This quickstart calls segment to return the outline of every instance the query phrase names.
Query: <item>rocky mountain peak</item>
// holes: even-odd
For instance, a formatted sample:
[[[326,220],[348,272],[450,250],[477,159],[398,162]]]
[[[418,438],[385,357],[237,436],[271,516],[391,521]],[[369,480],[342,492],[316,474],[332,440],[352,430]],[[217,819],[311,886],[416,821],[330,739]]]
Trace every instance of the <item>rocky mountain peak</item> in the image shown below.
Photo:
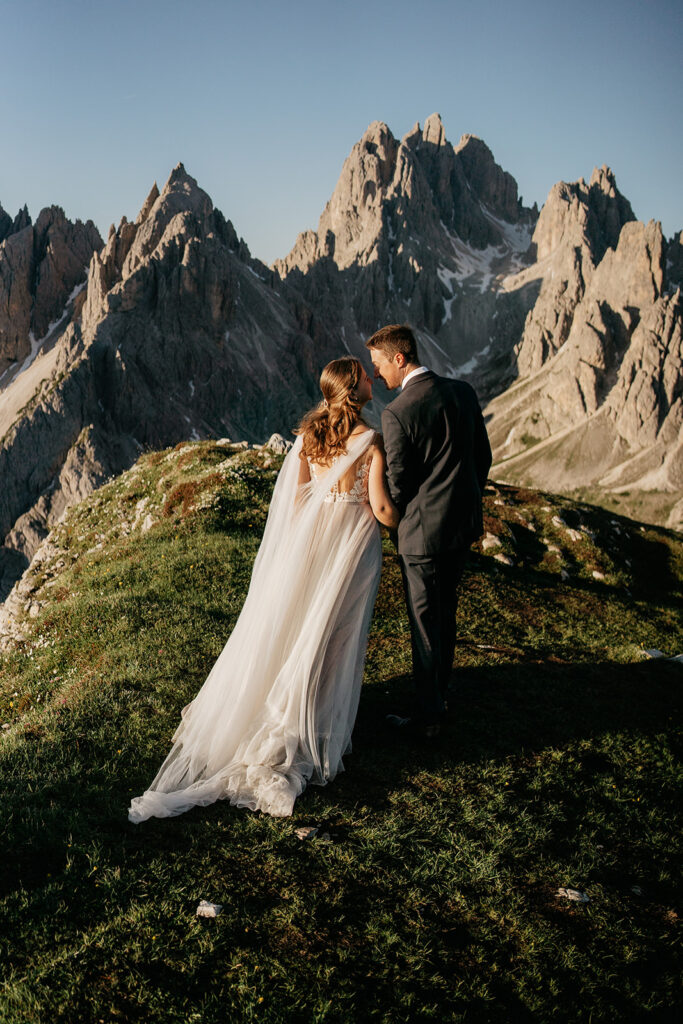
[[[321,216],[317,232],[302,232],[290,254],[273,265],[283,280],[291,273],[306,274],[313,267],[331,260],[340,272],[354,265],[382,264],[381,273],[387,273],[386,262],[390,257],[394,264],[389,276],[389,292],[400,277],[407,295],[416,288],[415,276],[435,257],[417,251],[425,246],[434,253],[445,247],[449,262],[453,257],[453,245],[459,242],[482,251],[490,246],[508,248],[500,220],[512,225],[535,222],[536,212],[522,208],[514,179],[497,165],[489,148],[475,136],[463,136],[458,153],[448,141],[440,115],[436,112],[428,117],[422,130],[417,122],[399,143],[384,122],[373,121],[346,159],[334,191]],[[428,299],[430,325],[443,315],[439,294]],[[378,314],[372,314],[365,332],[373,324]]]
[[[445,131],[440,114],[434,113],[427,118],[424,127],[422,137],[425,142],[440,146],[446,145],[447,141]]]
[[[309,231],[300,234],[294,248],[285,260],[276,261],[275,267],[283,277],[293,269],[305,271],[318,260],[332,258],[341,270],[360,258],[366,261],[374,257],[378,237],[383,227],[383,205],[388,195],[393,192],[399,144],[384,121],[376,121],[371,123],[359,141],[353,147],[343,166],[337,185],[320,218],[317,233]]]
[[[636,220],[629,201],[619,192],[614,174],[606,165],[600,168],[594,168],[588,187],[589,202],[595,218],[594,233],[600,237],[595,239],[593,248],[594,254],[599,261],[607,248],[616,248],[623,225]]]
[[[622,229],[616,247],[607,250],[593,277],[590,290],[597,301],[608,302],[612,309],[642,309],[655,303],[661,296],[664,290],[665,244],[660,223],[652,220],[645,224],[635,220],[625,224]]]
[[[31,225],[31,218],[27,206],[25,205],[18,213],[12,225],[12,232],[14,233],[18,232]]]
[[[0,244],[12,234],[15,234],[31,224],[31,219],[26,205],[19,211],[14,219],[6,212],[0,203]]]
[[[497,359],[490,324],[496,297],[488,286],[524,264],[537,211],[523,208],[514,179],[497,165],[489,148],[474,135],[462,136],[459,153],[448,140],[440,115],[434,112],[421,129],[419,121],[398,143],[385,122],[373,121],[346,159],[332,197],[323,210],[317,230],[301,233],[289,255],[273,264],[280,278],[300,293],[313,310],[322,308],[341,349],[363,354],[363,339],[383,322],[412,322],[421,330],[425,355],[440,372],[455,373],[458,365],[474,365],[473,355],[481,348],[491,353],[489,361]],[[526,314],[515,309],[498,323],[515,324]]]
[[[197,187],[197,183],[195,179],[187,173],[182,161],[179,161],[172,170],[167,181],[166,187],[174,187],[179,185],[187,188],[190,190]]]
[[[609,195],[616,196],[617,192],[616,178],[612,170],[608,166],[603,164],[600,168],[596,166],[593,170],[589,183],[590,188],[597,186],[602,191]]]
[[[86,291],[72,295],[62,318],[51,327],[46,349],[34,363],[24,360],[4,391],[0,417],[0,546],[0,595],[68,504],[132,462],[143,445],[175,444],[185,437],[271,434],[270,423],[294,425],[314,399],[316,347],[306,330],[313,316],[298,296],[290,307],[269,270],[250,256],[246,246],[182,165],[176,166],[161,192],[153,186],[135,223],[123,217],[101,251],[92,252]],[[60,255],[60,233],[68,237],[68,222],[60,227],[61,211],[49,211],[39,219],[49,235],[44,279],[48,281],[52,255]],[[33,227],[8,240],[26,237],[27,253],[33,252]],[[314,324],[318,346],[325,348],[325,326]],[[0,291],[0,326],[2,330],[3,296]],[[0,263],[0,286],[7,265]],[[24,308],[31,310],[30,294]]]
[[[513,177],[498,165],[490,149],[484,141],[475,134],[463,134],[455,150],[463,167],[470,187],[478,198],[495,214],[510,223],[517,223],[520,217],[520,208],[517,185]]]
[[[619,193],[613,173],[604,167],[595,170],[588,185],[583,181],[555,185],[543,209],[534,238],[539,244],[539,261],[518,277],[540,281],[540,290],[516,348],[519,378],[515,388],[498,396],[488,405],[490,437],[504,473],[518,480],[544,479],[550,488],[594,487],[621,493],[656,491],[658,496],[647,499],[652,509],[670,510],[670,525],[679,522],[671,509],[683,484],[683,306],[673,280],[677,244],[665,242],[659,222],[642,223],[634,219],[630,205]]]
[[[89,274],[88,292],[83,311],[84,332],[90,331],[108,309],[105,298],[117,282],[130,278],[137,268],[148,259],[161,243],[170,244],[173,240],[186,239],[196,234],[203,237],[214,228],[214,208],[209,196],[186,171],[180,162],[172,171],[161,193],[155,183],[149,193],[134,224],[122,217],[118,230],[110,229],[107,243],[101,253],[94,254]],[[224,233],[229,229],[221,216],[221,227]]]
[[[630,204],[618,190],[615,177],[608,167],[594,169],[588,186],[583,179],[573,183],[560,182],[553,186],[543,207],[533,237],[537,257],[539,261],[547,258],[560,247],[565,247],[569,244],[585,250],[593,266],[597,265],[608,248],[616,248],[623,224],[636,220]]]
[[[190,212],[199,217],[209,217],[213,211],[213,204],[207,193],[199,187],[197,181],[187,173],[182,163],[178,163],[171,173],[157,201],[153,203],[155,218],[166,221],[178,212]]]
[[[155,181],[139,213],[135,223],[138,225],[147,219],[156,201],[160,195],[156,181]]]
[[[411,148],[415,148],[420,140],[422,139],[422,130],[419,122],[415,122],[410,131],[406,133],[401,141],[404,146]]]
[[[33,243],[39,248],[49,243],[47,237],[51,230],[63,230],[68,222],[63,209],[60,206],[53,206],[42,209],[34,225],[35,238]]]
[[[358,182],[361,176],[364,180],[362,194],[352,189],[354,197],[365,203],[376,196],[376,191],[366,186],[364,182],[373,181],[382,189],[386,189],[392,181],[398,145],[397,141],[386,124],[380,121],[375,121],[369,127],[358,144],[353,150],[347,162],[351,162],[349,169],[353,178]],[[341,177],[335,192],[337,194],[342,183]]]
[[[86,268],[94,250],[102,245],[102,240],[93,222],[69,221],[61,207],[53,206],[42,210],[33,226],[26,206],[19,212],[4,240],[0,242],[0,375],[5,389],[27,359],[32,360],[56,323],[66,316],[77,287],[84,281]]]

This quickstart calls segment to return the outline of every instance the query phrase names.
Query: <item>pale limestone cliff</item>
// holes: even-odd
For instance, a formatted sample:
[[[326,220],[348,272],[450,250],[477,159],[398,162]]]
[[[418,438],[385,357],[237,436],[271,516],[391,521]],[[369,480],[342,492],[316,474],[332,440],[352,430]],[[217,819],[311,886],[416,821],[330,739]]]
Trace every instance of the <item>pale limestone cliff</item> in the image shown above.
[[[616,494],[634,489],[661,494],[661,508],[668,508],[683,489],[683,306],[679,287],[671,287],[666,274],[666,243],[658,223],[625,222],[615,249],[608,248],[590,277],[584,293],[574,308],[566,341],[536,372],[524,378],[488,405],[489,427],[497,463],[493,471],[503,478],[533,483],[543,478],[546,486],[564,490],[601,489]]]
[[[501,371],[510,373],[510,349],[519,334],[528,307],[519,304],[518,296],[504,296],[500,308],[496,308],[497,283],[524,264],[537,212],[521,205],[514,180],[497,165],[488,147],[474,136],[464,136],[455,149],[448,141],[438,113],[397,141],[385,123],[374,122],[349,154],[333,194],[321,216],[317,231],[301,234],[289,255],[273,265],[279,276],[302,295],[311,307],[320,311],[341,349],[363,354],[363,340],[382,323],[408,321],[418,329],[426,360],[444,373],[476,373],[480,386],[501,389]]]
[[[513,291],[532,281],[539,282],[538,296],[527,315],[522,334],[515,347],[516,371],[522,377],[535,373],[566,341],[571,328],[574,311],[581,300],[594,271],[609,247],[616,248],[622,225],[635,219],[630,206],[618,191],[613,174],[608,168],[595,169],[588,185],[582,180],[572,184],[561,182],[553,187],[542,209],[533,235],[531,250],[535,258],[531,265],[505,282],[506,290]]]

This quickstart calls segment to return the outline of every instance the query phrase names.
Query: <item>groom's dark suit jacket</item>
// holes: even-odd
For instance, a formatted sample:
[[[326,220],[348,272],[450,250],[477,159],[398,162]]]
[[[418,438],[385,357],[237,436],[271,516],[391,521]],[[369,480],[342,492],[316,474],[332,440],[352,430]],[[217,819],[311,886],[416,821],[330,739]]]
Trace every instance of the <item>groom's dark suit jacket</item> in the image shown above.
[[[472,387],[465,382],[439,376],[430,371],[412,378],[382,413],[382,427],[387,456],[389,489],[401,515],[398,530],[398,550],[401,555],[432,556],[444,551],[467,547],[483,533],[482,494],[491,463],[491,450],[479,403]]]

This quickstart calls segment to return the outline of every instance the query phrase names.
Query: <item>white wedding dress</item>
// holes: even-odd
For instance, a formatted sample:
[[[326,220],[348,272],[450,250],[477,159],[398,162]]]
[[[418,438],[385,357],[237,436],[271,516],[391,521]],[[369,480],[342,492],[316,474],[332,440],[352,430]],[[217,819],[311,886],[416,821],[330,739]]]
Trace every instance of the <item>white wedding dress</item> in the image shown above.
[[[235,805],[279,816],[291,815],[295,800],[307,783],[324,784],[344,768],[341,756],[351,748],[351,735],[357,711],[369,626],[380,577],[381,543],[379,528],[368,503],[368,475],[374,431],[368,430],[349,439],[346,455],[335,458],[330,468],[310,464],[311,482],[298,486],[301,436],[288,454],[276,482],[263,539],[255,561],[248,594],[236,626],[195,699],[183,712],[170,752],[149,789],[130,803],[129,818],[134,822],[180,814],[195,806],[226,799]]]

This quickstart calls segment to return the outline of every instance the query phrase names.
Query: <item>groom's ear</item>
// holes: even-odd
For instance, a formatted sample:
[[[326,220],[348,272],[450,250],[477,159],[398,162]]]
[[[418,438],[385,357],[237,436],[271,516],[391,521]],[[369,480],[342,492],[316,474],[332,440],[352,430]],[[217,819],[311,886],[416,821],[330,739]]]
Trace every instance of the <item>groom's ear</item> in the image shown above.
[[[402,369],[406,363],[406,358],[403,352],[396,352],[394,355],[393,360],[396,364],[398,368]]]

